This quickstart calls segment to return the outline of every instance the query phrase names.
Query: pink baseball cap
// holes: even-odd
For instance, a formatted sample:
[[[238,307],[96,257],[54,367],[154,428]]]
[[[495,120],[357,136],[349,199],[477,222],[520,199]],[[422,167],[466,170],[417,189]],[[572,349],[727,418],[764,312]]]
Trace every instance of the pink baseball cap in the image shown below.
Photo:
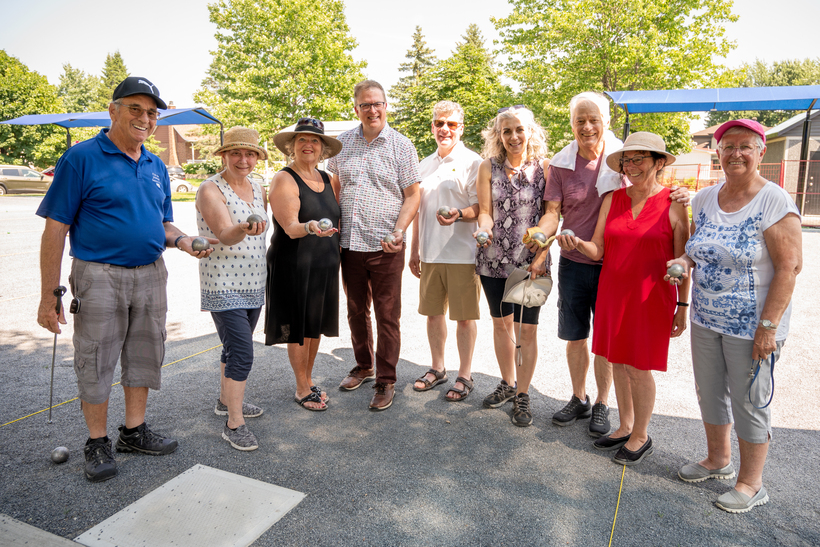
[[[755,120],[747,119],[739,119],[737,120],[731,120],[724,123],[715,131],[714,136],[715,140],[719,143],[720,139],[727,130],[733,127],[743,127],[748,129],[759,135],[762,139],[765,146],[766,141],[765,133],[767,129]]]

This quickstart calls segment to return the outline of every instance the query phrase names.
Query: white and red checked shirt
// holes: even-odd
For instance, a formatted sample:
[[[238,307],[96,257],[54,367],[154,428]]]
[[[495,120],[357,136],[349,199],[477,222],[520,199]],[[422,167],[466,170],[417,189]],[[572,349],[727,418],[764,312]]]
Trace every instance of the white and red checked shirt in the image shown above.
[[[369,144],[363,136],[361,125],[338,136],[343,145],[342,151],[328,161],[327,169],[338,175],[340,181],[341,235],[341,246],[352,251],[373,252],[382,250],[381,242],[383,237],[393,231],[404,201],[403,189],[421,181],[417,151],[410,140],[385,124],[379,135]]]

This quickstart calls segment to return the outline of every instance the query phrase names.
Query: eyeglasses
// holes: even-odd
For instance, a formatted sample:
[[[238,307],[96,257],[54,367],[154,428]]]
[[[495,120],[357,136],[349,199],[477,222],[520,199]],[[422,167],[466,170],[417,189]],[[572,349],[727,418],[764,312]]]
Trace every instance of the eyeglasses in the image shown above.
[[[520,109],[518,108],[528,109],[525,105],[521,104],[517,104],[519,105],[515,105],[506,107],[499,108],[497,112],[499,114],[512,109]]]
[[[324,126],[323,122],[315,118],[303,117],[298,120],[296,124],[297,128],[299,126],[309,125],[314,127],[318,129],[324,133]]]
[[[435,120],[433,123],[436,128],[442,128],[446,124],[449,129],[454,131],[457,130],[460,125],[462,125],[460,122],[440,120]]]
[[[358,105],[358,108],[364,111],[376,110],[385,106],[387,102],[376,102],[372,103],[362,103]]]
[[[751,145],[745,144],[737,147],[730,145],[725,146],[721,147],[722,152],[730,156],[734,154],[738,150],[742,155],[746,156],[751,155],[754,151],[758,145]]]
[[[159,114],[158,110],[154,109],[145,109],[137,105],[127,105],[120,102],[115,102],[115,104],[126,107],[132,115],[138,118],[142,116],[143,112],[147,112],[148,118],[152,120],[156,120],[158,118]]]
[[[643,156],[634,156],[630,158],[624,157],[626,156],[621,156],[620,163],[622,166],[631,163],[636,166],[641,165],[645,159],[650,159],[653,157],[650,155],[645,155]]]

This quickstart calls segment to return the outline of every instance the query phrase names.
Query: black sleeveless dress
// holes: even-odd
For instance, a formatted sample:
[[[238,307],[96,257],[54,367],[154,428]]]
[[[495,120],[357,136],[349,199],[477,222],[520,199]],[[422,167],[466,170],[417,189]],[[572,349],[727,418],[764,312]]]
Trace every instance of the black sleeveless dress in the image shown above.
[[[338,233],[330,237],[320,237],[309,235],[292,240],[272,216],[274,230],[267,256],[267,273],[265,325],[266,345],[289,343],[302,344],[305,338],[318,338],[322,335],[338,337],[340,245],[340,237]],[[319,171],[325,186],[321,192],[316,192],[305,183],[294,170],[284,167],[297,183],[301,205],[297,218],[301,222],[329,218],[338,229],[341,213],[328,176],[325,172]]]

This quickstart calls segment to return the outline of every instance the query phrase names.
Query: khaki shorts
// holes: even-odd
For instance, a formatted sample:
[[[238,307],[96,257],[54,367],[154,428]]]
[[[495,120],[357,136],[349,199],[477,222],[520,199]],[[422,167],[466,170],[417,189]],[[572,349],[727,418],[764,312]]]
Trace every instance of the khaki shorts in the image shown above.
[[[166,294],[167,272],[162,257],[155,262],[135,269],[74,259],[69,279],[72,294],[81,301],[79,313],[74,316],[74,368],[77,376],[80,399],[91,404],[101,404],[108,400],[110,393],[117,361],[121,360],[121,384],[126,387],[160,388],[160,372],[165,352],[167,299]]]
[[[425,263],[421,262],[421,267],[419,310],[419,314],[427,316],[443,315],[449,309],[449,318],[456,321],[479,320],[480,281],[475,272],[475,264],[459,264]]]

